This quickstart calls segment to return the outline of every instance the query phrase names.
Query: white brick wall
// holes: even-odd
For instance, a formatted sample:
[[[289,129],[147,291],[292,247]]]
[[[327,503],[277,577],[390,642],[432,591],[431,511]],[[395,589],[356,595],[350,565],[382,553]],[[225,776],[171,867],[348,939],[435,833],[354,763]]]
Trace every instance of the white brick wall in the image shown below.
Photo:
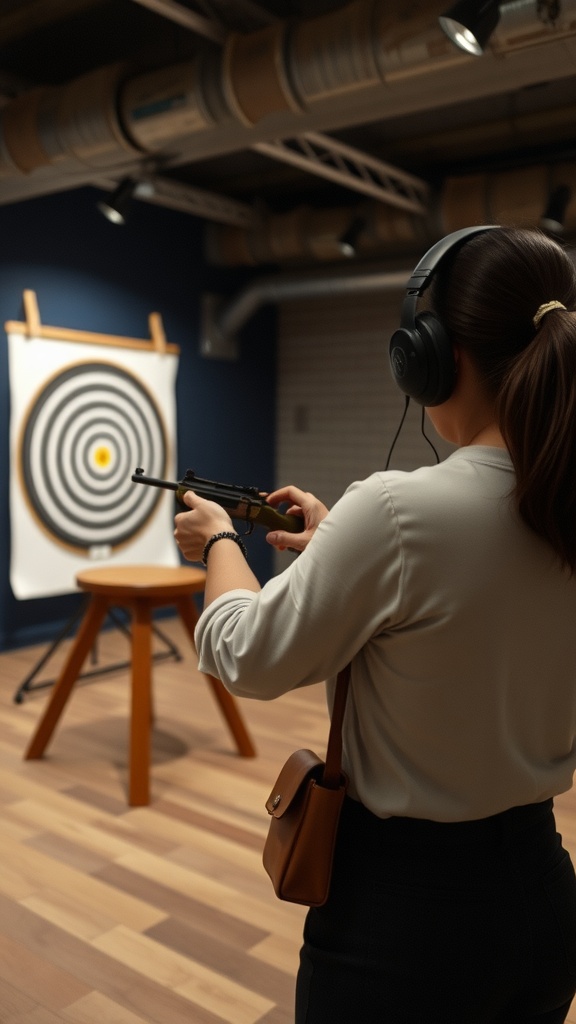
[[[285,303],[279,310],[279,348],[277,410],[277,486],[293,483],[314,493],[330,507],[350,483],[384,467],[388,451],[404,408],[404,398],[393,382],[388,363],[389,337],[398,324],[403,294],[399,292],[326,298]],[[434,454],[421,435],[421,408],[411,403],[406,421],[392,458],[391,467],[409,470],[435,461]],[[426,432],[434,442],[442,459],[452,449],[441,441],[427,420]],[[276,567],[278,571],[286,565],[290,555],[278,554]]]

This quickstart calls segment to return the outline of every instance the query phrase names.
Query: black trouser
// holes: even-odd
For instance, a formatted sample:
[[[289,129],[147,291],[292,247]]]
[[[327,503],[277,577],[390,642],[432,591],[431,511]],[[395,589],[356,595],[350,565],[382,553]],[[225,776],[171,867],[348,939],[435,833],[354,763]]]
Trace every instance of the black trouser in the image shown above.
[[[445,824],[401,818],[379,819],[348,797],[342,815],[331,893],[326,906],[308,911],[296,995],[296,1024],[563,1024],[576,988],[576,883],[573,867],[555,827],[552,801],[514,809],[481,821]]]

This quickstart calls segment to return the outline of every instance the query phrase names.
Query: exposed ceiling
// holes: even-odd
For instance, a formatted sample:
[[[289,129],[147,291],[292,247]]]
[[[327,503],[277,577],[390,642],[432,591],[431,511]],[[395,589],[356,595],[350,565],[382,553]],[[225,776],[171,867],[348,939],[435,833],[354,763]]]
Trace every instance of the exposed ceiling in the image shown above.
[[[568,234],[576,233],[576,0],[519,0],[501,4],[501,20],[484,55],[473,58],[456,49],[441,32],[437,20],[447,4],[431,0],[225,0],[5,0],[0,9],[0,205],[89,184],[105,190],[127,177],[145,179],[139,198],[199,214],[212,225],[212,254],[223,263],[257,263],[337,259],[342,234],[355,223],[367,255],[385,255],[421,247],[422,241],[463,224],[503,220],[537,223],[552,193],[564,188],[562,207]]]

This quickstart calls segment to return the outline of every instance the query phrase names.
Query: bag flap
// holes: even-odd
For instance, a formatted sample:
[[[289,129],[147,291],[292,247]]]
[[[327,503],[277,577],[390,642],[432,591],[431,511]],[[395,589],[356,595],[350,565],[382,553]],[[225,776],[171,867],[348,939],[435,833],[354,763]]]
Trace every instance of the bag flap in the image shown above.
[[[278,818],[287,810],[301,786],[311,775],[317,777],[321,776],[325,764],[313,751],[306,749],[301,749],[292,753],[282,768],[266,803],[266,808],[269,814]]]

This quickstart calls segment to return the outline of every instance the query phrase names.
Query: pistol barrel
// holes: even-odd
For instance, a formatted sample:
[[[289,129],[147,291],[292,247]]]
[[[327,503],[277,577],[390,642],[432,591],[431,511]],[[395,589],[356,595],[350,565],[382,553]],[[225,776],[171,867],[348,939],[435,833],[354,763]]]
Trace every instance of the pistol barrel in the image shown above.
[[[135,472],[131,477],[132,482],[141,483],[175,491],[177,490],[180,485],[174,482],[148,476],[145,475],[142,469],[137,468]]]

